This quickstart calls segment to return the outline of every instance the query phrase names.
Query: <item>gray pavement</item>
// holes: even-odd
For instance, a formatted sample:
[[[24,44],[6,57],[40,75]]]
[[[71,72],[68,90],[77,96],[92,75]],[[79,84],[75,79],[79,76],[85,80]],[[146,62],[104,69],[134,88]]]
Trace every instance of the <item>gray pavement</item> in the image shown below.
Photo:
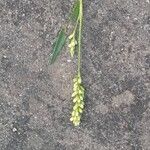
[[[52,66],[48,65],[49,58],[49,54],[52,48],[52,44],[57,33],[61,25],[65,22],[73,0],[0,0],[0,150],[150,150],[150,86],[149,82],[150,68],[150,0],[84,0],[84,20],[83,41],[82,72],[84,85],[86,89],[85,104],[85,110],[83,114],[81,126],[74,128],[69,120],[72,107],[72,101],[70,97],[72,90],[72,78],[74,77],[76,68],[76,59],[72,60],[71,59],[66,46],[59,60]]]

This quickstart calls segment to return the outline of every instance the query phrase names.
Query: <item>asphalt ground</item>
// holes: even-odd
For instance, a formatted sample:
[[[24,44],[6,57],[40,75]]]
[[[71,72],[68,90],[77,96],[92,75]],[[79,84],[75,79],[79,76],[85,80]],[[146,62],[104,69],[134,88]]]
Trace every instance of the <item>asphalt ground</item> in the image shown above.
[[[84,0],[84,21],[82,53],[82,75],[84,86],[86,90],[85,101],[85,107],[80,126],[75,128],[69,120],[72,107],[72,101],[71,97],[72,89],[72,80],[76,72],[76,58],[72,60],[69,54],[67,47],[65,47],[59,60],[52,66],[49,65],[49,57],[55,37],[61,26],[65,23],[73,0],[0,0],[0,150],[150,150],[150,84],[149,80],[150,70],[150,0]]]

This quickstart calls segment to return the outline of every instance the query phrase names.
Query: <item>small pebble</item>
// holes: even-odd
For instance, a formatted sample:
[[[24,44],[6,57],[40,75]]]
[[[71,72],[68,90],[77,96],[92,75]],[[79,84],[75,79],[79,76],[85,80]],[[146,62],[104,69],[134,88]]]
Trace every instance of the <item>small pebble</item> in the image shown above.
[[[16,132],[18,130],[15,128],[13,128],[13,132]]]
[[[68,61],[67,59],[67,62],[71,62],[70,58]]]

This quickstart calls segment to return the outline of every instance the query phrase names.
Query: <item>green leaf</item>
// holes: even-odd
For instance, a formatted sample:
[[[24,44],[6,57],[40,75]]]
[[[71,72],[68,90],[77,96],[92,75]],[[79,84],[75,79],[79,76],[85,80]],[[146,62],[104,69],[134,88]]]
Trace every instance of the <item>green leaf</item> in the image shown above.
[[[50,64],[53,64],[59,55],[61,51],[62,50],[64,45],[66,41],[66,37],[67,37],[65,33],[64,29],[61,29],[58,34],[55,42],[53,43],[52,50],[50,57]]]
[[[71,10],[70,16],[69,17],[72,22],[76,22],[78,18],[80,10],[80,2],[81,1],[77,0],[76,1],[73,6]]]

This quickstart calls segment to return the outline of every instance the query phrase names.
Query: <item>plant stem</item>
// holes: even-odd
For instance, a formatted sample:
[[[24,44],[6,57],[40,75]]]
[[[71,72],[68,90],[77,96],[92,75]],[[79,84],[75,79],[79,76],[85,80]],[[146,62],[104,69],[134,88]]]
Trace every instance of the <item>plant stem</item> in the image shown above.
[[[78,42],[79,46],[78,53],[78,76],[80,76],[81,68],[81,40],[82,32],[82,28],[83,14],[83,2],[84,1],[80,0],[80,6],[79,19],[79,33]]]
[[[76,32],[76,30],[78,26],[79,20],[79,16],[76,22],[75,27],[73,31],[74,35]]]

